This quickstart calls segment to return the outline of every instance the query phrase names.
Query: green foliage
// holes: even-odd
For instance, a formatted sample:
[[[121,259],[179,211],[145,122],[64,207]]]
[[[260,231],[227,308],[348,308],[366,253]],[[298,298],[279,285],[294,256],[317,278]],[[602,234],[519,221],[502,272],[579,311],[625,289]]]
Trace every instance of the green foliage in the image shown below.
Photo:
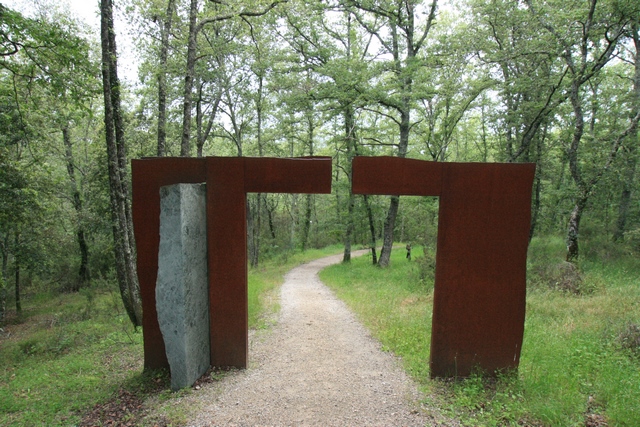
[[[627,322],[622,328],[618,334],[616,339],[617,343],[621,348],[629,351],[633,356],[640,357],[640,325],[637,323]]]

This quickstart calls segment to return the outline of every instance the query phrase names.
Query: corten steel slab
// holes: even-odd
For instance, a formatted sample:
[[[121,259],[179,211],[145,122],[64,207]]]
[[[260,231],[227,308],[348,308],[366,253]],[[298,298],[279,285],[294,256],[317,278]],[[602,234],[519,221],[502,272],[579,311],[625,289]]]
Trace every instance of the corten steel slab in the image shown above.
[[[357,157],[353,164],[353,192],[363,194],[382,194],[439,196],[440,200],[431,348],[430,372],[432,377],[468,376],[477,368],[490,373],[518,367],[524,329],[526,285],[526,257],[530,219],[531,191],[535,169],[535,164],[437,163],[408,159]]]
[[[163,340],[158,325],[155,301],[159,237],[160,187],[173,184],[207,182],[207,219],[211,338],[211,361],[213,366],[246,367],[248,334],[247,327],[246,192],[261,192],[331,193],[331,158],[315,157],[288,159],[264,158],[215,158],[155,158],[132,161],[134,226],[138,250],[138,267],[143,306],[145,368],[157,368],[168,367]]]
[[[137,250],[137,266],[143,309],[143,333],[144,363],[145,369],[155,369],[168,367],[164,343],[159,327],[157,316],[155,290],[157,280],[160,215],[160,187],[180,183],[200,183],[206,180],[206,165],[204,159],[190,158],[154,158],[132,160],[132,205],[134,228]]]
[[[248,358],[248,316],[247,293],[246,192],[300,193],[331,193],[331,158],[284,159],[268,158],[207,158],[207,186],[208,240],[211,348],[211,365],[219,367],[246,367]]]
[[[245,169],[245,161],[241,158],[207,158],[207,241],[209,264],[210,338],[212,366],[222,366],[246,367],[248,354],[247,261]]]

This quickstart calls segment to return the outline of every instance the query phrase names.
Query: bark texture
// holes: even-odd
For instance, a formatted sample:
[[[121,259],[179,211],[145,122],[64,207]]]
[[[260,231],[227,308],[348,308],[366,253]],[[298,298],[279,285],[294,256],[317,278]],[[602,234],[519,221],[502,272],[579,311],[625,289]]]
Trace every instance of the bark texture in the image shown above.
[[[189,32],[187,50],[187,61],[184,88],[183,117],[183,121],[180,156],[185,157],[190,157],[190,138],[192,107],[192,94],[195,71],[197,43],[197,34],[198,30],[197,26],[198,0],[191,0],[189,12]]]
[[[631,198],[632,192],[635,187],[635,179],[637,163],[637,147],[639,134],[637,122],[636,125],[631,129],[629,141],[625,146],[625,163],[623,175],[623,181],[616,223],[616,229],[613,237],[615,242],[623,240],[627,227],[627,220],[631,204]],[[640,23],[637,22],[632,25],[631,33],[635,50],[634,66],[635,70],[634,77],[634,87],[631,117],[637,116],[640,111]]]
[[[117,278],[124,306],[131,321],[135,327],[142,325],[142,308],[136,267],[131,210],[128,193],[127,176],[127,166],[124,135],[124,126],[120,103],[120,86],[117,74],[117,53],[113,20],[113,5],[111,0],[101,0],[100,6],[101,16],[101,37],[103,90],[105,109],[104,115],[112,221]]]
[[[175,6],[175,0],[168,0],[165,17],[161,27],[161,34],[160,59],[159,70],[157,78],[158,84],[158,112],[157,135],[157,157],[164,157],[166,150],[166,111],[167,85],[166,81],[169,46],[169,35],[171,31]]]
[[[85,230],[82,222],[83,210],[83,205],[79,187],[76,179],[75,164],[73,154],[72,145],[69,127],[65,125],[62,129],[63,141],[65,148],[65,160],[67,164],[67,170],[69,177],[74,209],[76,212],[76,236],[80,252],[80,264],[78,274],[78,281],[72,283],[72,291],[77,292],[80,288],[88,283],[90,279],[89,266],[88,268],[89,249],[85,234]]]
[[[343,262],[350,262],[351,258],[351,247],[354,229],[354,218],[355,198],[352,192],[352,163],[355,152],[355,121],[353,109],[350,104],[344,107],[345,132],[345,136],[347,152],[346,154],[347,158],[346,172],[348,177],[349,187],[349,192],[347,202],[347,217],[344,241],[344,245]]]

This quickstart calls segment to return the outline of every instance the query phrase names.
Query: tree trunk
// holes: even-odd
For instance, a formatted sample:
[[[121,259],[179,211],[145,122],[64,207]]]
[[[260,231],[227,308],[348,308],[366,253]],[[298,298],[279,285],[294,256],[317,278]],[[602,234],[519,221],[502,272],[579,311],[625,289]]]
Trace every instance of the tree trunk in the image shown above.
[[[70,182],[74,208],[77,217],[76,222],[76,236],[80,251],[80,265],[78,275],[78,282],[73,281],[71,290],[75,292],[79,291],[80,287],[86,285],[90,279],[88,264],[89,252],[88,244],[86,240],[84,228],[82,224],[83,208],[82,201],[75,174],[75,165],[73,155],[71,139],[68,124],[62,128],[63,139],[65,150],[65,158],[67,165],[67,170]]]
[[[255,246],[253,250],[253,261],[251,265],[257,267],[260,262],[260,245],[262,244],[260,236],[261,236],[262,224],[262,194],[258,193],[256,196],[256,204],[255,215],[256,213],[253,242]]]
[[[300,218],[299,214],[298,205],[298,194],[288,194],[291,201],[291,204],[289,208],[289,214],[291,222],[289,232],[289,240],[288,249],[291,251],[296,248],[296,229]]]
[[[352,191],[352,182],[353,180],[352,165],[353,158],[355,154],[355,121],[353,109],[351,105],[346,105],[344,108],[346,151],[346,170],[348,181],[349,192],[347,202],[347,221],[344,240],[344,245],[343,262],[350,262],[351,258],[351,247],[354,229],[354,217],[355,197]]]
[[[270,206],[265,199],[265,207],[267,214],[268,224],[269,230],[272,240],[276,240],[276,233],[273,218],[273,211],[275,210],[276,206]]]
[[[139,284],[137,279],[130,206],[128,200],[128,188],[126,178],[127,168],[124,141],[124,127],[120,105],[120,88],[117,73],[117,53],[113,23],[113,5],[111,0],[101,0],[100,6],[101,14],[101,35],[103,90],[105,109],[104,114],[111,210],[117,278],[123,303],[132,323],[136,327],[142,325],[142,308],[140,296]]]
[[[616,228],[613,235],[613,240],[619,242],[623,240],[625,232],[626,232],[628,215],[630,211],[632,190],[634,186],[637,161],[635,147],[630,146],[627,151],[626,163],[623,178],[622,190],[618,207],[618,214],[616,222]]]
[[[368,195],[364,195],[364,201],[368,219],[370,232],[370,247],[372,255],[372,262],[374,266],[378,263],[376,251],[376,243],[375,226],[374,219],[372,211],[369,200]]]
[[[311,194],[307,194],[305,197],[305,212],[303,228],[302,244],[301,246],[303,252],[307,250],[308,246],[309,235],[310,235],[312,212],[312,203],[313,199]]]
[[[383,232],[383,245],[378,263],[382,267],[387,267],[390,262],[390,256],[394,239],[394,232],[395,224],[398,212],[399,202],[399,196],[391,196],[389,209],[385,220]],[[406,108],[401,112],[400,133],[400,140],[398,152],[398,157],[405,158],[407,153],[410,129],[410,108],[407,100]]]
[[[173,17],[175,6],[175,0],[168,0],[165,19],[161,28],[161,42],[159,58],[158,86],[158,112],[157,135],[157,157],[164,157],[166,150],[166,90],[167,92],[166,84],[167,68],[169,45],[169,37],[171,30]]]
[[[254,216],[256,215],[255,210],[251,206],[251,199],[253,198],[253,194],[248,201],[246,206],[247,228],[247,254],[250,266],[254,267],[258,264],[256,259],[257,255],[255,244],[255,227]]]
[[[350,262],[351,258],[351,247],[352,239],[354,228],[354,223],[353,219],[354,213],[355,198],[350,189],[349,192],[348,200],[347,219],[347,224],[345,233],[344,244],[343,262]]]
[[[2,256],[2,263],[0,273],[0,325],[2,325],[6,318],[7,285],[8,265],[8,259],[9,255],[8,250],[8,241],[9,235],[7,234],[4,239],[0,241],[0,252]]]
[[[382,267],[387,267],[390,262],[390,256],[393,243],[393,231],[398,212],[399,202],[399,196],[390,196],[390,204],[384,224],[383,231],[383,245],[378,263]]]
[[[107,33],[111,50],[109,68],[111,90],[110,90],[113,113],[112,115],[115,134],[118,180],[119,184],[117,194],[122,219],[119,224],[123,231],[123,245],[122,250],[125,263],[125,273],[127,277],[128,289],[137,318],[141,326],[142,316],[142,307],[137,272],[132,213],[129,194],[128,169],[125,136],[125,126],[121,107],[120,86],[117,70],[117,48],[115,31],[113,25],[112,0],[111,5],[110,29]]]
[[[637,161],[637,143],[639,135],[637,124],[630,132],[631,140],[627,146],[627,152],[625,168],[623,179],[623,188],[621,193],[615,232],[613,237],[614,241],[622,241],[626,230],[628,213],[631,202],[631,196],[634,183]],[[635,46],[634,77],[634,94],[631,117],[636,116],[640,110],[640,23],[636,22],[632,24],[632,38]]]
[[[576,202],[570,216],[567,235],[567,251],[566,260],[570,262],[576,261],[579,255],[579,230],[581,218],[588,199],[585,195],[581,195]]]
[[[192,107],[192,94],[195,71],[197,43],[197,26],[198,0],[191,0],[189,12],[189,32],[187,50],[187,59],[185,79],[184,90],[183,117],[182,137],[181,142],[181,157],[190,157],[190,134]]]
[[[216,94],[208,120],[205,128],[203,124],[204,114],[202,107],[203,101],[203,87],[201,83],[198,89],[198,98],[196,104],[196,117],[197,139],[196,143],[197,149],[197,157],[202,158],[203,156],[203,148],[207,138],[210,134],[221,100],[222,94],[219,89]]]
[[[541,177],[542,173],[540,160],[542,156],[542,152],[547,133],[547,129],[546,126],[536,145],[536,156],[535,160],[537,164],[534,185],[534,197],[532,203],[532,211],[529,236],[529,241],[531,241],[535,233],[538,224],[538,220],[541,208],[541,196],[542,186]]]
[[[17,253],[14,260],[15,270],[15,303],[16,311],[18,314],[22,312],[21,299],[21,286],[20,282],[21,264],[21,258]],[[17,252],[19,252],[20,242],[20,233],[16,231],[15,236],[15,247]]]
[[[579,91],[580,87],[575,79],[572,84],[570,98],[573,110],[575,120],[572,141],[568,151],[569,166],[572,177],[579,191],[579,195],[573,210],[569,218],[567,236],[566,240],[567,244],[567,249],[566,260],[572,262],[576,260],[579,254],[579,229],[581,217],[589,196],[589,192],[584,181],[579,167],[578,154],[578,150],[584,131],[584,116]]]
[[[536,231],[539,215],[541,207],[541,175],[540,171],[536,171],[534,182],[534,197],[532,203],[532,213],[530,225],[529,238],[530,243]]]

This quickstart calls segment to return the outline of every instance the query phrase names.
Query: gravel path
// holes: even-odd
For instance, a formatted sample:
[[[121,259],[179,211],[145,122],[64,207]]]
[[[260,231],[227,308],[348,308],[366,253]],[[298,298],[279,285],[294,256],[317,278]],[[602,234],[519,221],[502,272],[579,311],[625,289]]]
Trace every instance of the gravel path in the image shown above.
[[[249,369],[236,372],[197,392],[199,404],[203,409],[186,425],[193,426],[400,426],[450,425],[434,410],[427,410],[418,403],[420,396],[416,387],[399,366],[398,360],[388,353],[382,352],[380,346],[347,308],[319,279],[317,274],[320,269],[340,261],[342,256],[331,256],[302,265],[288,272],[281,290],[281,310],[278,323],[267,334],[256,334],[251,337]]]

